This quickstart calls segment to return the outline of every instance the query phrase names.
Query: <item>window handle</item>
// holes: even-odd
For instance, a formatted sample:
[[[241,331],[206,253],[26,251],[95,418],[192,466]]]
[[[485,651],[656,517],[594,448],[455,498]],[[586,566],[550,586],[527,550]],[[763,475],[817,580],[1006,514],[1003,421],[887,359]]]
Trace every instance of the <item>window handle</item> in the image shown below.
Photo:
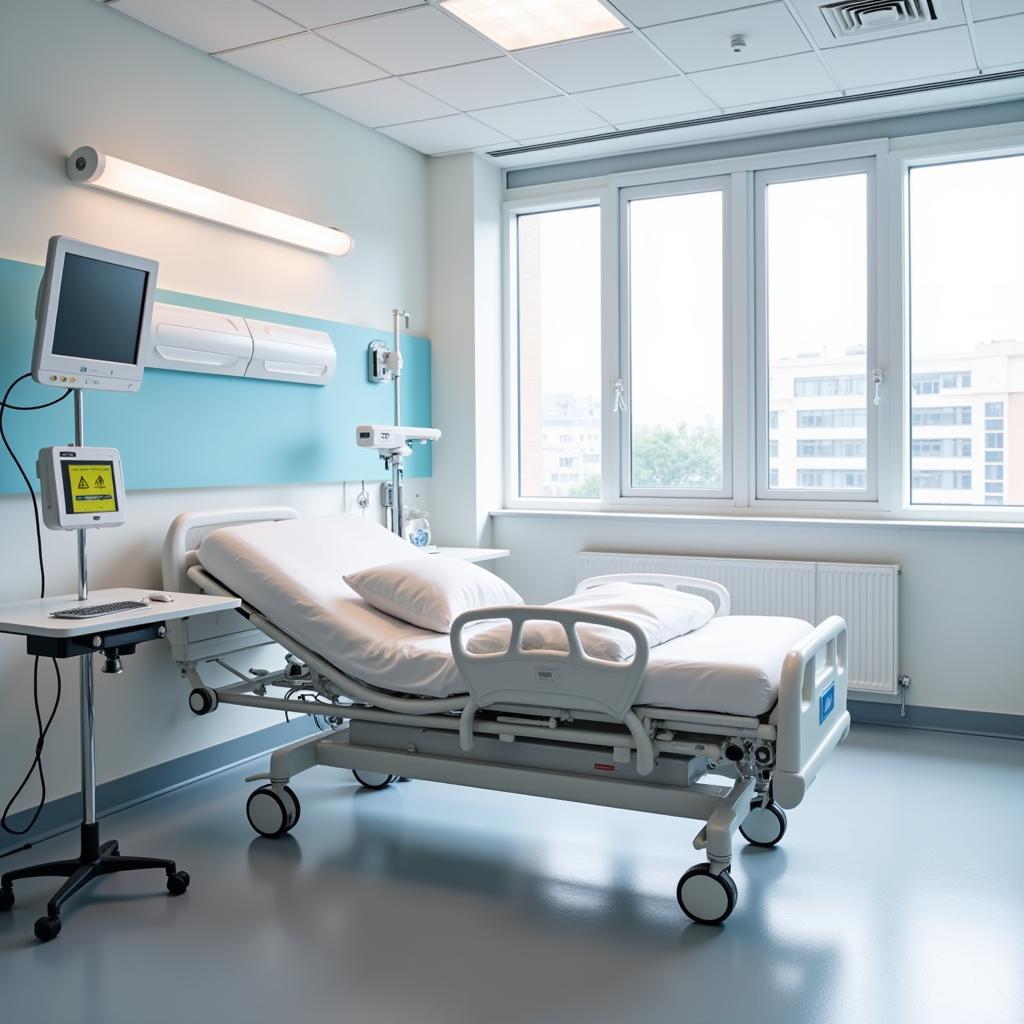
[[[881,368],[875,368],[872,373],[873,397],[873,405],[877,408],[881,403],[881,394],[880,390],[883,382],[883,374]]]
[[[617,413],[625,412],[629,409],[624,397],[624,386],[622,378],[617,378],[613,384],[613,412]]]

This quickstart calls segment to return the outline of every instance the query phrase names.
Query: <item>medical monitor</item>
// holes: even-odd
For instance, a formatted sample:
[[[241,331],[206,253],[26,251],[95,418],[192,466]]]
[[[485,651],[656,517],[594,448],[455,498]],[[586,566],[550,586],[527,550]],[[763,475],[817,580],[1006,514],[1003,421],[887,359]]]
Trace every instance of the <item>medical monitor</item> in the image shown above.
[[[35,381],[52,386],[134,392],[140,387],[147,353],[158,264],[150,260],[84,243],[64,236],[51,237],[37,305],[37,325],[32,370]]]
[[[112,448],[60,446],[41,449],[37,462],[37,474],[40,480],[44,524],[51,529],[69,530],[120,525],[126,521],[124,480],[119,452]]]

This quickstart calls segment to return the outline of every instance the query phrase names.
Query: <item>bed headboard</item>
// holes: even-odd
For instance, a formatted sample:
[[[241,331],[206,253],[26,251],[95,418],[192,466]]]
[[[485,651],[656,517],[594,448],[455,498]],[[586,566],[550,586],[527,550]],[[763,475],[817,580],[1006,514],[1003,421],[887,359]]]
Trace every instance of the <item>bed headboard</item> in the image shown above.
[[[163,586],[168,590],[179,592],[198,592],[199,588],[188,576],[188,569],[198,563],[197,550],[203,538],[218,527],[258,522],[278,521],[298,518],[298,514],[293,508],[278,506],[223,509],[183,513],[174,519],[165,539],[162,555]],[[184,663],[225,656],[240,651],[273,643],[262,632],[249,626],[246,620],[235,612],[229,611],[168,623],[168,637],[176,661]]]

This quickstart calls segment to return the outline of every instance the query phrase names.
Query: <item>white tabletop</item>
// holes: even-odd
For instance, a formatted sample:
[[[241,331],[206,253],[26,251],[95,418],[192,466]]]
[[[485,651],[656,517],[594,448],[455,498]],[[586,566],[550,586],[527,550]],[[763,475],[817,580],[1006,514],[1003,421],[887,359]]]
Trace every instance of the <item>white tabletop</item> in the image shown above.
[[[471,562],[484,562],[507,557],[510,553],[509,549],[487,548],[438,546],[436,553],[452,558],[456,558]]]
[[[137,626],[237,608],[241,602],[236,598],[210,596],[199,594],[170,592],[172,602],[149,602],[146,608],[132,609],[108,615],[77,619],[50,618],[49,612],[72,607],[78,603],[76,594],[0,604],[0,633],[60,638],[69,638],[112,629]],[[117,588],[91,591],[86,604],[93,605],[128,600],[142,600],[152,593],[170,593],[151,589]]]

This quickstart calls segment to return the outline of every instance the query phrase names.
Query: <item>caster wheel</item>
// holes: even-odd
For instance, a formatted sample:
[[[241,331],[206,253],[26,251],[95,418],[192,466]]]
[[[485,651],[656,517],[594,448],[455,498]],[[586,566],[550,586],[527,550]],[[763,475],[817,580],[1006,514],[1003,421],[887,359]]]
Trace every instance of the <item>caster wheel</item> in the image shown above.
[[[190,883],[190,875],[185,871],[177,871],[167,877],[167,887],[168,893],[172,896],[180,896],[186,892]]]
[[[283,800],[288,816],[288,823],[286,831],[289,831],[297,825],[301,815],[301,807],[300,802],[297,796],[290,786],[284,785],[281,789],[279,796],[283,796]]]
[[[35,922],[34,931],[36,938],[41,942],[47,942],[51,941],[57,937],[61,930],[61,920],[57,917],[41,917]]]
[[[270,786],[263,786],[256,790],[249,796],[246,806],[246,814],[250,824],[256,832],[265,837],[276,838],[288,832],[290,816],[283,800]]]
[[[0,912],[5,912],[11,910],[15,902],[15,898],[13,890],[4,890],[0,889]]]
[[[203,687],[197,687],[192,690],[189,695],[189,706],[193,713],[199,716],[205,715],[215,710],[218,705],[218,699],[216,694],[213,690]]]
[[[750,811],[740,826],[739,830],[747,842],[755,846],[766,848],[773,847],[781,841],[787,829],[787,818],[782,808],[771,800],[763,807],[760,800],[753,800]]]
[[[353,775],[362,787],[373,790],[379,790],[385,788],[397,780],[397,776],[391,774],[353,770]]]
[[[717,875],[712,874],[710,865],[706,863],[693,867],[681,877],[677,887],[677,900],[682,910],[695,922],[706,924],[719,924],[727,919],[735,907],[738,896],[737,888],[727,868]]]

